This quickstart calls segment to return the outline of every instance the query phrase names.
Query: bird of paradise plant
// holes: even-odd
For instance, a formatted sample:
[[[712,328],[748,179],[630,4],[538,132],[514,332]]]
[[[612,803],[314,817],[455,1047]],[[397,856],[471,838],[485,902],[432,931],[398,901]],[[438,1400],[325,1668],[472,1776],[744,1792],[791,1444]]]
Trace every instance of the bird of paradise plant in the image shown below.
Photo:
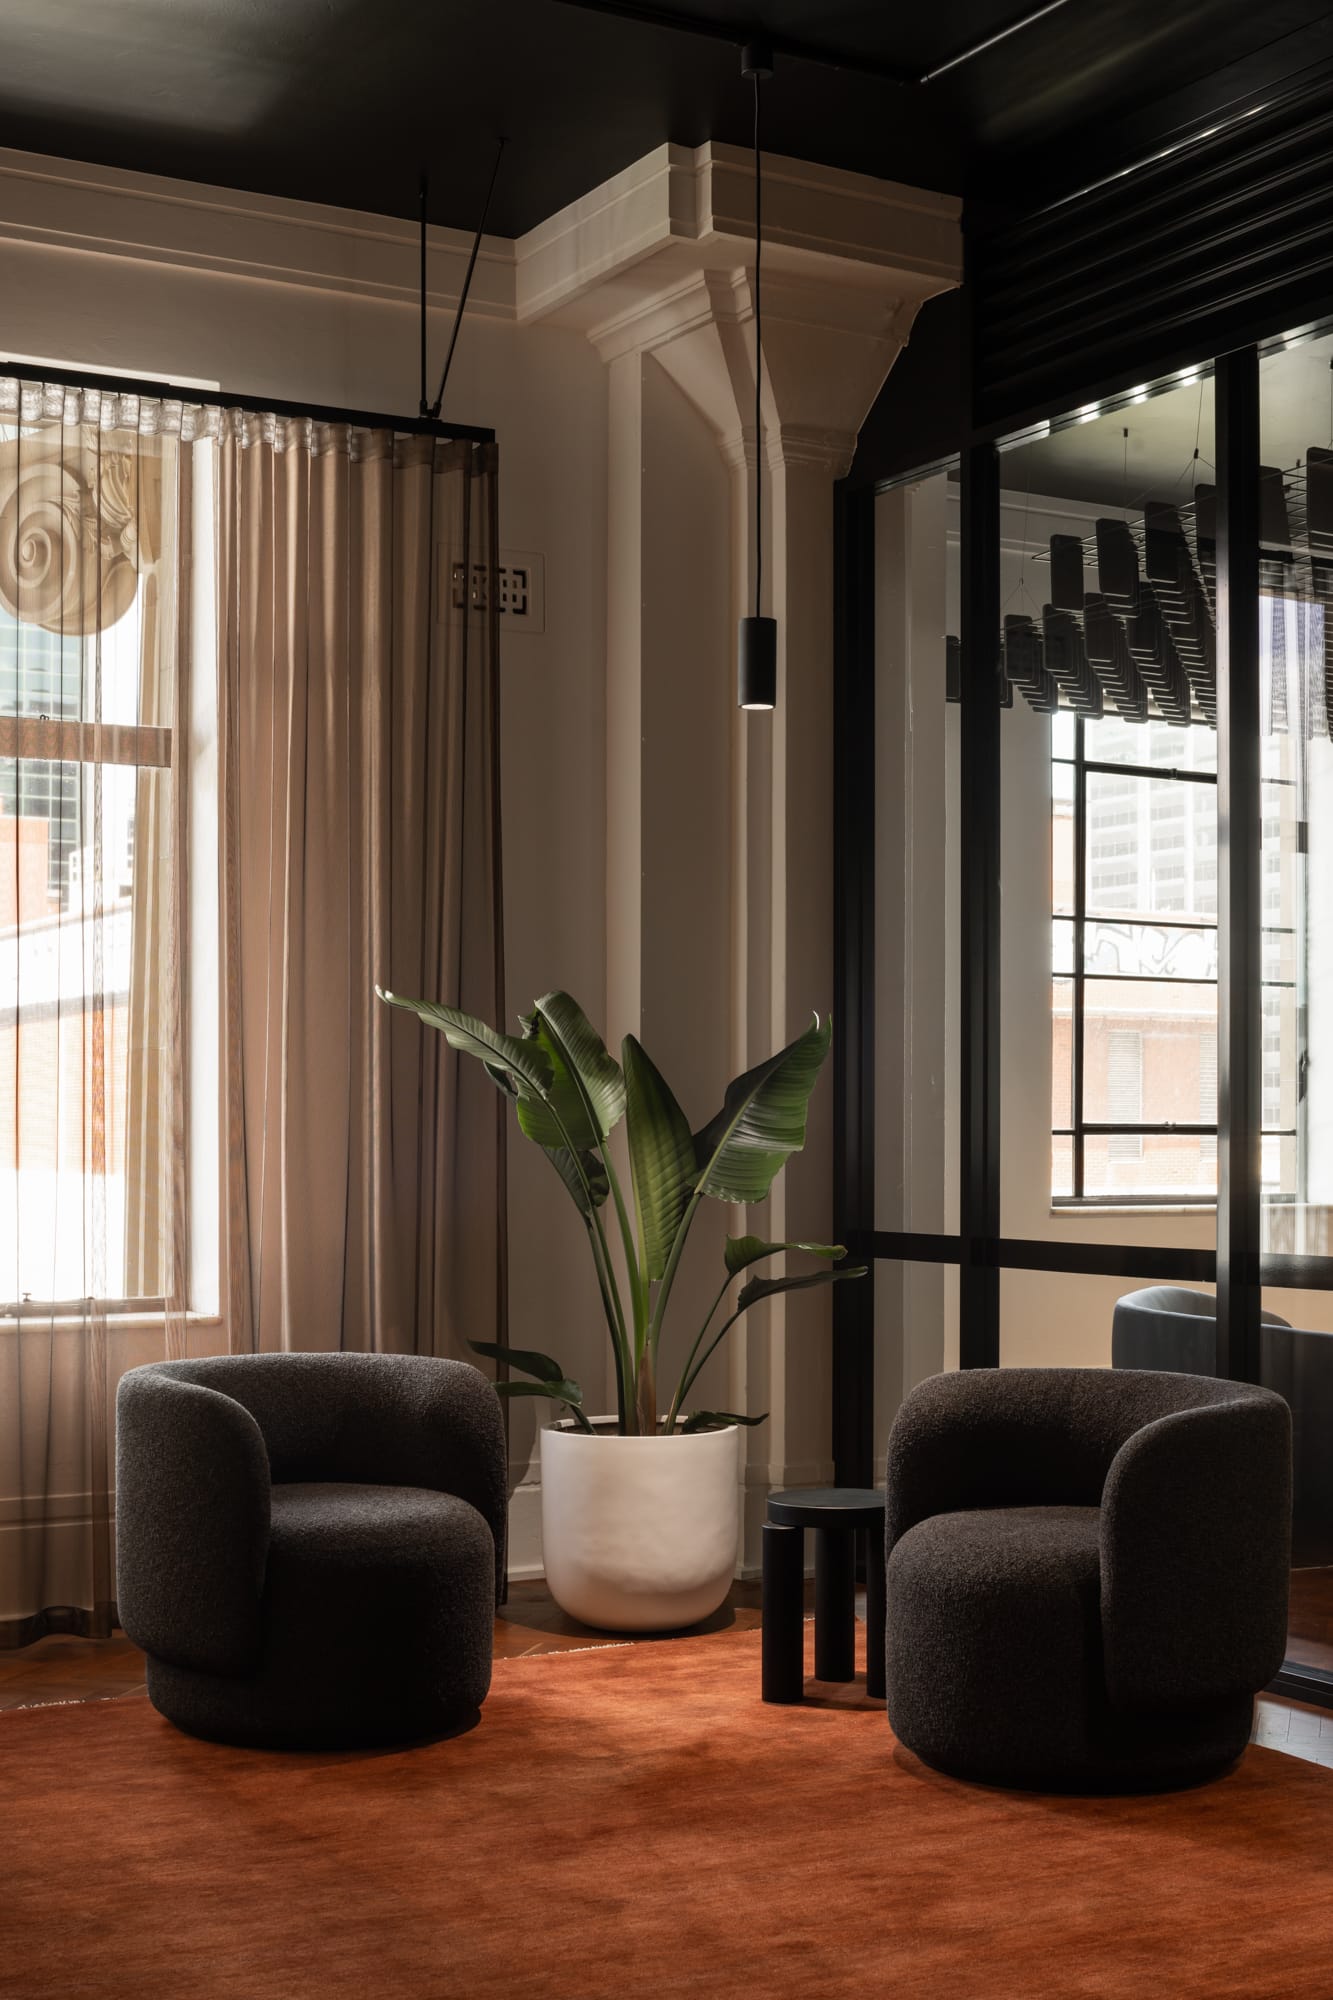
[[[506,1035],[455,1009],[375,989],[381,998],[442,1032],[452,1047],[479,1060],[496,1086],[513,1102],[520,1130],[544,1151],[565,1186],[587,1231],[615,1361],[619,1434],[656,1435],[762,1422],[764,1417],[683,1408],[699,1373],[733,1326],[758,1302],[778,1294],[865,1275],[866,1266],[846,1266],[844,1246],[727,1236],[722,1284],[680,1370],[663,1420],[659,1421],[658,1358],[666,1316],[689,1231],[705,1198],[747,1205],[763,1201],[788,1158],[804,1145],[808,1102],[830,1045],[831,1027],[818,1019],[788,1046],[729,1083],[717,1115],[695,1133],[667,1084],[635,1036],[626,1036],[618,1064],[575,1000],[563,992],[549,993],[522,1020],[522,1037]],[[525,1379],[497,1383],[502,1395],[543,1397],[566,1406],[576,1427],[591,1433],[582,1389],[555,1360],[541,1353],[473,1340],[475,1352],[504,1360]],[[720,1325],[713,1327],[735,1281],[757,1264],[785,1252],[805,1254],[830,1267],[795,1276],[747,1278]],[[607,1142],[625,1120],[633,1217]],[[612,1253],[611,1235],[619,1236],[620,1269]]]

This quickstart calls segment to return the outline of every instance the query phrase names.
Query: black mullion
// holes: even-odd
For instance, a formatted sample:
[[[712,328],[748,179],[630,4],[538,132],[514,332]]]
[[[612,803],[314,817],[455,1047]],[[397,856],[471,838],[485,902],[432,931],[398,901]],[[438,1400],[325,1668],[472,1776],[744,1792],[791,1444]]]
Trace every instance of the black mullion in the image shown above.
[[[1163,782],[1191,782],[1209,784],[1217,784],[1217,774],[1146,765],[1136,765],[1096,759],[1087,761],[1084,769],[1096,775],[1121,776],[1159,780]]]
[[[874,1228],[874,857],[875,839],[874,490],[853,493],[842,481],[835,489],[835,559],[837,618],[835,629],[834,947],[834,1197],[835,1235],[857,1258],[864,1255]],[[832,1453],[838,1484],[869,1488],[874,1477],[874,1271],[864,1283],[833,1288]]]
[[[1088,971],[1085,978],[1095,982],[1116,983],[1148,983],[1156,985],[1178,984],[1202,987],[1215,987],[1217,983],[1216,977],[1196,977],[1154,973],[1110,972]],[[1295,982],[1265,982],[1276,989]]]
[[[968,447],[961,460],[961,613],[960,830],[961,898],[960,1091],[961,1113],[959,1347],[962,1368],[1000,1365],[1000,1286],[998,1269],[981,1259],[980,1246],[998,1237],[1000,1218],[1000,999],[1001,683],[1000,498],[999,455],[993,443]]]
[[[1260,1238],[1262,1091],[1262,949],[1259,924],[1262,916],[1259,610],[1259,374],[1257,350],[1251,347],[1220,357],[1216,369],[1218,805],[1219,961],[1218,1076],[1217,1331],[1219,1372],[1236,1380],[1260,1381]]]
[[[1085,1087],[1086,914],[1087,774],[1085,759],[1085,723],[1080,716],[1075,727],[1074,797],[1074,925],[1073,1070],[1072,1085],[1074,1133],[1073,1156],[1073,1198],[1079,1200],[1085,1197]]]

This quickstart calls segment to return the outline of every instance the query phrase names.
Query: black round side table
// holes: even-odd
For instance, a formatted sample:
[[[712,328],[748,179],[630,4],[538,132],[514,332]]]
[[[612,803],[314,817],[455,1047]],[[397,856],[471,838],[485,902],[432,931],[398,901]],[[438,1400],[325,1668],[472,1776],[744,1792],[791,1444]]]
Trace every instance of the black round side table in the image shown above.
[[[770,1703],[797,1703],[803,1700],[804,1530],[815,1531],[815,1678],[829,1682],[854,1679],[856,1535],[864,1535],[867,1590],[867,1695],[883,1699],[885,1692],[885,1619],[884,1494],[870,1489],[817,1488],[784,1490],[770,1494],[763,1532],[762,1610],[762,1699]]]

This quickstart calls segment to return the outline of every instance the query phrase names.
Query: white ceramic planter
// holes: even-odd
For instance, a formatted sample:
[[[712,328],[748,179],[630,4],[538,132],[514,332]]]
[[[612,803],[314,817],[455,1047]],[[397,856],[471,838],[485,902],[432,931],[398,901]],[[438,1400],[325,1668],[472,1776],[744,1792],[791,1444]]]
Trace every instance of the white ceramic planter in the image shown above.
[[[548,1585],[560,1608],[590,1626],[614,1630],[671,1630],[705,1619],[723,1602],[734,1576],[739,1534],[739,1427],[685,1436],[621,1437],[599,1428],[593,1437],[559,1425],[541,1432],[541,1506],[544,1569]]]

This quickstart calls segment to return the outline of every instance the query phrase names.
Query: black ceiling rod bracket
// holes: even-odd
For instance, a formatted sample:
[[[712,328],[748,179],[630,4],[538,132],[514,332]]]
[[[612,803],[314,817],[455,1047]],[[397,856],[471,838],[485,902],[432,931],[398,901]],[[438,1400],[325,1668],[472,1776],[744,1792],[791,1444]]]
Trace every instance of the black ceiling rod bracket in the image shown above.
[[[492,172],[455,313],[449,345],[437,393],[428,413],[435,420],[439,419],[452,362],[476,264],[507,139],[502,135],[498,141]]]
[[[427,230],[428,178],[423,168],[419,188],[419,417],[425,419],[432,415],[428,397],[428,280],[427,276],[428,250]]]
[[[741,75],[747,79],[769,80],[774,74],[774,55],[772,41],[765,35],[757,33],[744,45],[741,62]]]

